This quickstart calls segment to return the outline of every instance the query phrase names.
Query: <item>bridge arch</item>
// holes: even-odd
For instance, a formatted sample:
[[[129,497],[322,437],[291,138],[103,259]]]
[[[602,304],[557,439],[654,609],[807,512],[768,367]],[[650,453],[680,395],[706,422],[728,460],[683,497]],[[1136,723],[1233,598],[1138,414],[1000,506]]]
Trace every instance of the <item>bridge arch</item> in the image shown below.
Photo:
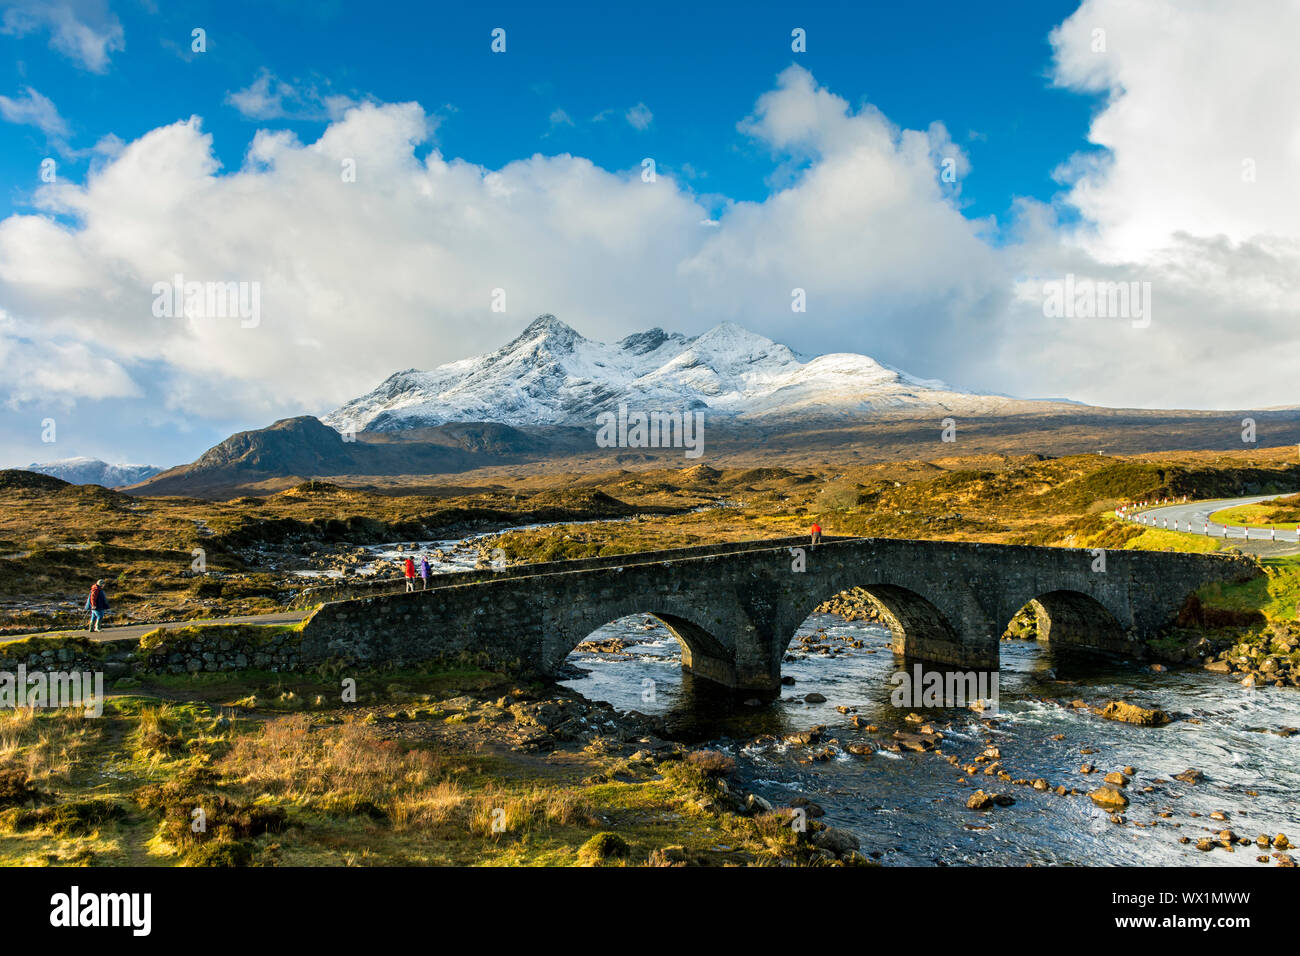
[[[1125,653],[1131,651],[1132,647],[1117,616],[1098,599],[1081,591],[1067,588],[1060,588],[1042,593],[1031,599],[1012,617],[1013,621],[1022,614],[1031,621],[1036,639],[1055,648],[1107,653]]]
[[[661,596],[646,598],[628,597],[589,606],[567,622],[567,626],[553,628],[548,635],[546,657],[549,667],[556,667],[581,643],[606,624],[632,616],[653,617],[663,624],[681,646],[682,668],[704,678],[728,685],[735,684],[735,652],[698,621],[705,617],[695,610]]]
[[[972,640],[969,631],[970,621],[983,621],[986,615],[963,586],[949,586],[923,594],[906,584],[893,580],[855,580],[850,575],[836,578],[814,592],[809,602],[795,613],[802,615],[788,631],[780,649],[783,655],[801,625],[817,606],[843,592],[858,589],[866,595],[893,636],[892,646],[895,653],[908,658],[980,668],[997,666],[997,640],[990,633],[987,640]]]

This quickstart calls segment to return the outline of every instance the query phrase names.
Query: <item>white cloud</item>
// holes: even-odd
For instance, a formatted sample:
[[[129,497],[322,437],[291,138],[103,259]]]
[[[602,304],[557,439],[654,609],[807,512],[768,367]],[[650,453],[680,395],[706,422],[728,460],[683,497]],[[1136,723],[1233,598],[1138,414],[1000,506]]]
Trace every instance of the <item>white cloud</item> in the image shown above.
[[[1300,58],[1295,55],[1296,36],[1300,36],[1300,4],[1253,0],[1222,4],[1202,2],[1087,0],[1051,37],[1055,55],[1055,81],[1063,87],[1101,94],[1107,103],[1090,124],[1089,139],[1106,150],[1104,162],[1077,162],[1067,171],[1072,182],[1068,197],[1094,228],[1087,245],[1100,258],[1133,260],[1155,253],[1180,233],[1196,236],[1225,236],[1237,243],[1265,234],[1294,235],[1300,223]],[[1093,30],[1104,30],[1105,52],[1094,52]]]
[[[9,0],[4,5],[3,15],[0,19],[0,32],[21,37],[32,33],[48,31],[50,35],[50,46],[92,72],[103,73],[108,69],[111,53],[125,49],[124,30],[118,18],[110,11],[106,0]]]
[[[774,158],[773,193],[762,202],[704,202],[662,167],[655,183],[643,182],[640,167],[608,171],[581,157],[532,155],[492,170],[427,149],[433,120],[417,103],[352,105],[308,144],[286,131],[260,130],[238,170],[221,170],[198,118],[157,129],[124,146],[80,184],[47,186],[38,195],[38,213],[0,221],[0,303],[12,317],[0,330],[0,347],[22,356],[28,380],[4,383],[14,401],[41,386],[74,395],[89,387],[79,376],[63,385],[57,369],[80,360],[59,349],[81,342],[110,370],[98,387],[119,392],[147,379],[187,421],[257,420],[331,408],[400,368],[427,367],[497,347],[540,312],[554,312],[586,334],[607,339],[655,325],[695,333],[728,318],[806,351],[860,351],[919,374],[1012,394],[1069,396],[1100,403],[1181,406],[1294,402],[1288,369],[1300,361],[1293,316],[1299,290],[1297,218],[1237,202],[1211,180],[1222,159],[1242,150],[1214,144],[1214,129],[1158,125],[1158,136],[1179,136],[1185,166],[1172,171],[1143,157],[1152,133],[1123,121],[1134,102],[1155,123],[1162,100],[1182,97],[1179,78],[1127,65],[1128,43],[1175,69],[1160,44],[1223,36],[1223,49],[1245,56],[1232,16],[1195,18],[1197,34],[1168,39],[1123,6],[1088,3],[1077,17],[1106,20],[1113,64],[1102,69],[1080,57],[1091,34],[1068,22],[1055,37],[1059,81],[1108,93],[1093,134],[1115,152],[1112,161],[1070,181],[1062,201],[1078,203],[1084,222],[1062,226],[1051,206],[1025,201],[995,244],[992,224],[963,216],[958,192],[938,178],[945,157],[964,175],[970,162],[938,121],[921,130],[899,128],[870,104],[855,109],[799,67],[784,71],[739,128]],[[1120,321],[1046,319],[1032,290],[1063,273],[1151,281],[1155,303],[1149,330]],[[151,287],[180,273],[190,280],[259,282],[262,318],[258,327],[153,317]],[[1286,158],[1286,136],[1264,130],[1258,183],[1284,209],[1295,200],[1262,173]],[[1223,92],[1194,85],[1207,117],[1228,116],[1240,89],[1231,83]],[[1277,376],[1232,372],[1264,348]],[[250,110],[275,110],[279,88],[270,74]],[[1270,56],[1258,67],[1274,85],[1288,68]],[[494,289],[506,290],[507,313],[489,311]],[[807,292],[808,312],[791,313],[794,288]],[[1174,200],[1199,182],[1209,191],[1185,203]],[[1266,106],[1256,120],[1278,120],[1280,107]],[[1148,203],[1142,191],[1166,192],[1162,204]]]
[[[72,337],[50,339],[36,343],[19,336],[12,320],[0,310],[0,386],[8,406],[17,407],[25,403],[43,401],[46,407],[66,407],[80,400],[133,397],[140,394],[139,388],[107,348],[89,345]]]
[[[0,95],[0,116],[7,122],[33,126],[39,129],[52,141],[63,141],[69,134],[69,128],[52,101],[33,88],[29,86],[16,98]]]
[[[320,121],[340,118],[347,109],[357,105],[357,100],[347,95],[322,93],[315,81],[302,81],[286,82],[264,68],[247,87],[226,94],[225,101],[246,118],[256,120],[286,119]]]
[[[1103,105],[1090,124],[1089,139],[1103,151],[1069,158],[1058,173],[1068,187],[1060,201],[1078,208],[1082,221],[1062,227],[1049,210],[1022,205],[1022,242],[1009,250],[1016,275],[1035,285],[1067,274],[1150,283],[1154,315],[1149,329],[1132,329],[1129,323],[1087,320],[1045,322],[1037,307],[1009,316],[1001,338],[1004,357],[1021,392],[1059,393],[1094,402],[1191,407],[1249,407],[1297,403],[1289,369],[1300,362],[1295,306],[1300,290],[1300,191],[1294,182],[1300,163],[1300,65],[1291,48],[1300,30],[1300,6],[1252,0],[1225,5],[1160,1],[1136,4],[1115,0],[1088,0],[1050,36],[1055,54],[1054,80],[1063,87],[1100,95]]]
[[[633,128],[642,131],[646,130],[651,124],[653,120],[653,115],[649,108],[643,103],[639,102],[624,114],[627,121]]]

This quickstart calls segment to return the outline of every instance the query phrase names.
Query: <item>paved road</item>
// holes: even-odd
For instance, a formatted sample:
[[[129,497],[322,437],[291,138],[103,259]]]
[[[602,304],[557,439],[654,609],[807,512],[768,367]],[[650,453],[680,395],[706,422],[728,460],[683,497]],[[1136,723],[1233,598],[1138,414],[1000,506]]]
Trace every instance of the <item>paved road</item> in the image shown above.
[[[173,629],[193,624],[211,625],[216,624],[238,624],[247,623],[268,625],[297,623],[307,616],[308,611],[289,611],[265,614],[147,624],[136,624],[106,627],[98,632],[89,632],[84,629],[76,630],[60,630],[0,637],[0,643],[34,637],[69,636],[86,636],[96,641],[138,640],[144,634],[161,627]]]
[[[1205,536],[1207,523],[1209,536],[1213,538],[1227,539],[1232,545],[1243,551],[1263,556],[1276,556],[1300,553],[1300,533],[1295,530],[1278,530],[1274,541],[1269,530],[1236,526],[1227,526],[1210,520],[1210,515],[1224,509],[1271,500],[1286,495],[1275,494],[1227,499],[1219,499],[1155,506],[1129,512],[1129,520],[1137,520],[1156,528]]]

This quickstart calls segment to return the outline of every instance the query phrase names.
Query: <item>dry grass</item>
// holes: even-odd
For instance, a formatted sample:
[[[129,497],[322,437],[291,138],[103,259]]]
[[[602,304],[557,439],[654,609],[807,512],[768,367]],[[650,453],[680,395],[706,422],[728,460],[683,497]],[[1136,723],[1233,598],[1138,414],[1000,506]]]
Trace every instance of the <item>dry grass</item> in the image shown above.
[[[687,763],[695,768],[706,777],[718,777],[723,776],[733,771],[736,765],[734,759],[720,752],[711,750],[700,750],[689,753],[686,757]]]
[[[522,793],[491,783],[471,789],[454,778],[458,769],[426,749],[401,747],[398,743],[380,738],[372,728],[358,722],[313,729],[309,718],[297,714],[268,722],[262,733],[240,737],[216,767],[226,777],[253,790],[311,805],[326,812],[368,812],[376,818],[388,818],[394,831],[411,833],[453,828],[492,840],[509,833],[513,838],[547,824],[570,825],[586,824],[593,818],[589,807],[576,792],[535,787]]]
[[[262,733],[237,737],[229,754],[218,764],[222,773],[258,790],[298,798],[344,793],[358,794],[379,804],[393,793],[405,793],[437,783],[447,771],[440,758],[426,750],[405,750],[393,741],[379,739],[364,725],[354,721],[313,731],[310,719],[301,714],[268,721]]]
[[[56,781],[67,783],[72,778],[86,752],[99,738],[102,729],[79,708],[70,708],[38,715],[31,707],[0,710],[0,769],[21,771],[32,784]]]

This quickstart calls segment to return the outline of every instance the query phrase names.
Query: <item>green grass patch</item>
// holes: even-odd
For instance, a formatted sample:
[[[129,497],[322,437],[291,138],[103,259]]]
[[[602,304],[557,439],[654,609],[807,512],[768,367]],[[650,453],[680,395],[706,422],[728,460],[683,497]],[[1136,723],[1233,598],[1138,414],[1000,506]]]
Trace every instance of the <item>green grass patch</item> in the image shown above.
[[[1297,620],[1296,606],[1300,598],[1300,555],[1261,559],[1265,574],[1248,581],[1234,584],[1214,583],[1200,590],[1197,595],[1205,606],[1240,612],[1260,611],[1270,620]]]
[[[1244,505],[1220,510],[1211,514],[1210,520],[1219,524],[1267,529],[1275,528],[1279,530],[1295,530],[1300,521],[1300,507],[1280,507],[1273,502],[1263,502],[1258,504]]]

